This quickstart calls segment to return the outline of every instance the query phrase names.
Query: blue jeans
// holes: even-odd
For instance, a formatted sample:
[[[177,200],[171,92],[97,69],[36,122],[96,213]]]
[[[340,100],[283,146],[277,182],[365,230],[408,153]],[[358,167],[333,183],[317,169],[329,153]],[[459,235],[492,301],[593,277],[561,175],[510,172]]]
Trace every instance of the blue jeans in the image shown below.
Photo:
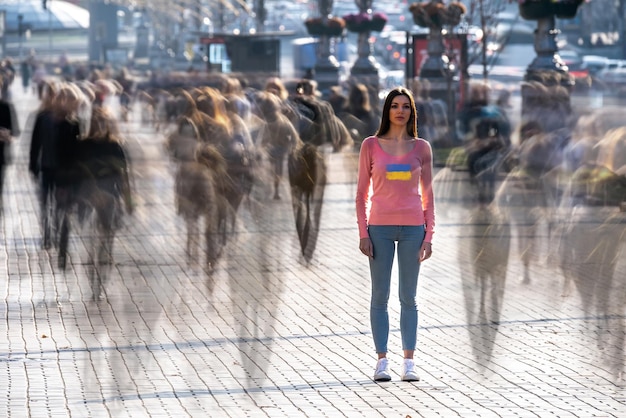
[[[400,325],[403,350],[415,350],[417,337],[418,315],[416,296],[418,276],[420,267],[419,258],[419,252],[425,236],[425,226],[385,226],[370,225],[368,229],[373,248],[373,257],[369,260],[370,266],[372,292],[370,310],[370,318],[374,342],[377,353],[386,353],[389,331],[388,303],[390,292],[392,268],[397,244],[399,281],[399,297],[401,306]]]

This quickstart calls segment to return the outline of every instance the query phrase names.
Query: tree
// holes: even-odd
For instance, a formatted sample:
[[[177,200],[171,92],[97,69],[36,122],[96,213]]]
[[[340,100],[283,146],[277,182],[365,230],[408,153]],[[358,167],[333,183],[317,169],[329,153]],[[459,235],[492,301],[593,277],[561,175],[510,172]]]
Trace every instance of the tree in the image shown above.
[[[479,61],[483,68],[483,77],[486,79],[491,68],[497,58],[499,52],[506,44],[510,36],[510,31],[503,33],[499,31],[500,16],[507,6],[512,1],[508,0],[470,0],[468,10],[465,17],[466,28],[477,28],[480,38],[479,42],[472,42],[469,47],[468,54],[468,66]],[[492,54],[489,54],[490,43],[497,47]]]

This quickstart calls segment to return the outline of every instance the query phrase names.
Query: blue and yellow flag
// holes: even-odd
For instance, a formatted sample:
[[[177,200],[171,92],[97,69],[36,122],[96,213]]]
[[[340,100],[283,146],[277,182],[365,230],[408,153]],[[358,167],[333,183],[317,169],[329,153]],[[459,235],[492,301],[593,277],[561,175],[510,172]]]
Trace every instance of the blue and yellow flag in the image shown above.
[[[411,179],[411,169],[409,164],[388,164],[386,167],[386,178],[389,180],[396,180],[407,181]]]

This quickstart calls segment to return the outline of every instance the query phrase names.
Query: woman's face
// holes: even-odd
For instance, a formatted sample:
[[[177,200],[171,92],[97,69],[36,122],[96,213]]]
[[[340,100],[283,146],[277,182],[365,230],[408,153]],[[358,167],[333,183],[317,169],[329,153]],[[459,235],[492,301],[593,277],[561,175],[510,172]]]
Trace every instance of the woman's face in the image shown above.
[[[392,100],[389,112],[389,117],[391,125],[404,126],[408,123],[411,115],[411,106],[409,98],[403,95],[398,95],[392,99]]]

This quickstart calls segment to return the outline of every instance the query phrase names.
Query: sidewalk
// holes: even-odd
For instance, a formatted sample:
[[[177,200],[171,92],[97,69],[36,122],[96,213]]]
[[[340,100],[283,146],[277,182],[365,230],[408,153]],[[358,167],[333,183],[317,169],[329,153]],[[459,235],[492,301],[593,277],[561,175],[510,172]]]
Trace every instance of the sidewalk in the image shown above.
[[[371,380],[376,360],[369,325],[369,277],[367,261],[359,252],[354,206],[353,162],[344,155],[328,155],[329,175],[316,254],[310,266],[301,263],[289,199],[270,200],[264,190],[256,190],[252,204],[242,209],[237,231],[213,277],[209,277],[199,268],[186,265],[184,228],[174,209],[172,170],[162,150],[162,136],[134,121],[123,127],[132,155],[138,210],[127,222],[115,244],[115,265],[104,299],[93,303],[86,272],[87,230],[72,236],[67,271],[57,269],[55,250],[41,250],[35,187],[27,171],[28,130],[16,144],[14,163],[7,169],[4,216],[0,219],[0,286],[1,298],[0,383],[8,392],[0,401],[0,415],[11,417],[337,417],[626,417],[625,361],[626,263],[623,251],[610,285],[608,301],[600,299],[600,288],[568,288],[557,262],[551,261],[542,228],[526,282],[517,242],[529,230],[487,221],[463,205],[452,202],[438,211],[433,258],[423,265],[419,285],[420,326],[416,356],[421,382],[400,382],[401,350],[397,285],[392,285],[390,351],[392,382],[376,383]],[[24,95],[17,80],[12,88],[22,127],[37,103],[33,95]],[[595,270],[590,268],[589,282],[593,284]]]

